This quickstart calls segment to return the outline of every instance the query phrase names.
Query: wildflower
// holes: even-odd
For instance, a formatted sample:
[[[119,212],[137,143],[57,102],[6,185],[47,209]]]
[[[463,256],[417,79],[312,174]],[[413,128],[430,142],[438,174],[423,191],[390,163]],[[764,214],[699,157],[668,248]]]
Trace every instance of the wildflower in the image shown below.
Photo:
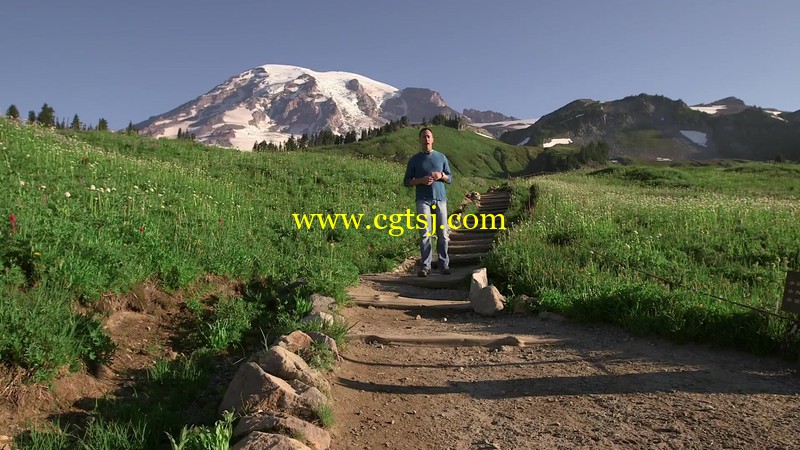
[[[65,192],[65,196],[66,198],[70,198],[71,196],[70,192]]]
[[[95,185],[90,185],[89,189],[93,191],[96,190],[96,189]]]
[[[9,218],[12,231],[12,234],[16,234],[16,229],[17,221],[16,217],[12,212],[10,215],[9,213]]]
[[[19,185],[20,187],[24,187],[25,186],[25,182],[23,180],[19,180]]]
[[[139,187],[138,185],[134,185],[133,187],[136,191],[137,189],[138,191]]]
[[[111,188],[106,187],[105,190],[106,193],[110,193],[111,192]]]
[[[33,253],[34,257],[40,257],[41,255],[41,253],[39,252],[35,252]]]
[[[145,227],[143,226],[141,226],[139,230],[140,234],[143,234],[145,230]]]
[[[223,219],[221,218],[220,217],[218,222],[220,226],[221,225],[223,224]]]

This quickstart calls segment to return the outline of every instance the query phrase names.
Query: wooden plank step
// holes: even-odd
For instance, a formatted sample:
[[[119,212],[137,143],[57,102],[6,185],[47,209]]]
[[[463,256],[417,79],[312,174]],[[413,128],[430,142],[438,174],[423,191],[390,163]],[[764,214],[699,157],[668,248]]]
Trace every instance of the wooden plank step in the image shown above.
[[[404,310],[422,308],[430,310],[459,311],[473,311],[469,302],[464,300],[442,300],[420,299],[398,296],[375,295],[377,296],[353,296],[353,301],[356,305],[364,307],[372,306],[377,308],[398,309]]]
[[[468,287],[468,277],[470,277],[475,267],[461,267],[457,268],[451,268],[453,274],[449,275],[440,275],[437,270],[433,270],[429,277],[419,277],[414,274],[391,275],[381,274],[362,275],[361,279],[379,283],[386,283],[408,285],[419,287],[437,289],[453,288],[460,287],[458,288]]]
[[[479,262],[490,254],[487,252],[482,252],[480,253],[472,253],[454,254],[450,255],[450,265],[461,265],[471,263],[475,263]]]
[[[531,336],[520,337],[512,335],[500,336],[481,336],[453,333],[437,333],[433,335],[419,335],[415,336],[405,335],[348,334],[347,339],[358,340],[371,344],[375,343],[386,345],[395,344],[404,345],[426,345],[448,347],[482,346],[486,347],[517,346],[522,347],[530,345],[551,345],[564,343],[568,340],[553,338],[543,338]]]

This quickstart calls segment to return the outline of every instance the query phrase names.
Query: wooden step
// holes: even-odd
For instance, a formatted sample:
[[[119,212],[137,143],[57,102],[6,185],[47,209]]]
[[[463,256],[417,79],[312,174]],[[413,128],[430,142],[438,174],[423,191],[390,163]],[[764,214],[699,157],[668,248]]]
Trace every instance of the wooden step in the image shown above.
[[[356,295],[352,297],[354,303],[359,306],[366,307],[372,306],[377,308],[398,309],[404,310],[422,308],[429,310],[456,311],[471,311],[472,308],[469,302],[465,300],[445,300],[419,299],[400,296],[383,295],[365,296]]]
[[[459,287],[468,287],[468,279],[476,267],[463,267],[451,268],[452,272],[451,275],[441,275],[437,270],[433,270],[428,277],[419,277],[415,274],[395,274],[391,275],[385,274],[379,274],[361,275],[363,280],[381,283],[401,284],[434,289],[441,289]]]
[[[465,244],[463,245],[455,245],[451,242],[448,247],[449,247],[449,253],[452,254],[475,253],[479,253],[486,252],[490,251],[492,247],[492,243],[487,243],[475,244],[468,241],[459,241],[458,244]]]
[[[366,343],[372,344],[395,345],[426,345],[448,347],[480,346],[494,348],[506,346],[549,345],[561,344],[569,341],[563,339],[551,338],[544,338],[529,336],[520,337],[512,335],[500,336],[479,336],[466,334],[448,333],[437,333],[433,335],[419,335],[415,336],[403,335],[348,334],[347,339],[352,340],[360,340]]]
[[[450,255],[450,266],[477,263],[481,261],[490,254],[487,252],[482,252],[480,253],[472,253],[454,254]]]

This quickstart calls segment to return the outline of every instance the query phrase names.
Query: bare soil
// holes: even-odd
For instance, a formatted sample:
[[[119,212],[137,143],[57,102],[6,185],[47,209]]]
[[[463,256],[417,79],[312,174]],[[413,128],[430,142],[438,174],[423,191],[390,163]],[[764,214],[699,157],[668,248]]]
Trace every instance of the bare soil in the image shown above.
[[[158,359],[176,359],[184,354],[185,338],[191,325],[191,315],[183,301],[186,292],[165,293],[152,282],[148,282],[122,297],[110,295],[89,307],[75,306],[85,313],[99,314],[103,319],[104,328],[118,347],[108,364],[76,373],[63,373],[48,385],[32,383],[21,369],[0,366],[0,448],[14,436],[31,429],[48,430],[56,420],[62,427],[74,426],[80,429],[87,419],[95,413],[98,405],[122,400],[137,393],[137,385],[147,380],[147,371]],[[233,290],[233,282],[210,277],[200,283],[207,297],[220,292]]]

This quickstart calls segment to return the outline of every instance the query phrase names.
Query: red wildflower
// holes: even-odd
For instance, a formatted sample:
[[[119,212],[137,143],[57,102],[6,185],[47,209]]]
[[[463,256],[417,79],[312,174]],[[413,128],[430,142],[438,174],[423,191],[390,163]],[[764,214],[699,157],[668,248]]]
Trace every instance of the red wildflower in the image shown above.
[[[16,229],[17,221],[16,216],[12,213],[10,214],[9,215],[10,223],[12,231],[12,235],[16,233]]]
[[[139,230],[140,234],[143,234],[145,230],[145,227],[143,226],[141,226]]]
[[[223,224],[223,220],[221,217],[219,220],[219,225],[222,225]]]

